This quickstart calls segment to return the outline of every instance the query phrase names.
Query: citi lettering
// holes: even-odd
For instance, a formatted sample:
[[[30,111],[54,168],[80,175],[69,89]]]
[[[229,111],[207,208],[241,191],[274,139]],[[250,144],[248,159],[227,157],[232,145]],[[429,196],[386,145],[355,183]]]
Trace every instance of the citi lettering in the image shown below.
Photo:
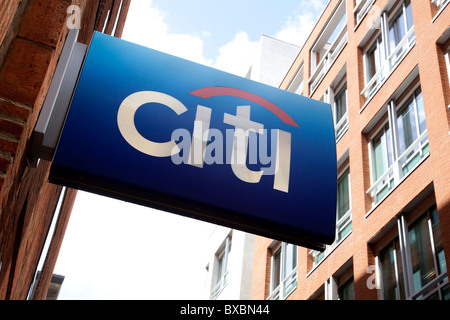
[[[212,109],[198,104],[192,134],[187,129],[181,128],[174,129],[170,140],[166,142],[156,142],[143,137],[138,131],[134,122],[135,113],[143,104],[154,103],[170,108],[179,116],[188,110],[185,105],[175,98],[164,93],[153,91],[141,91],[132,94],[125,98],[119,108],[117,118],[118,127],[124,139],[135,149],[150,156],[159,157],[171,157],[173,164],[185,164],[203,168],[203,164],[224,164],[223,150],[224,142],[222,131],[210,127]],[[232,139],[232,147],[230,152],[226,151],[226,163],[231,165],[232,171],[237,178],[248,183],[259,183],[263,175],[274,175],[273,189],[288,193],[289,188],[291,149],[291,133],[278,129],[270,129],[271,143],[271,152],[268,156],[268,131],[263,124],[250,120],[251,109],[250,105],[238,106],[235,115],[224,113],[223,122],[231,127],[226,130],[226,139]],[[255,171],[248,168],[247,163],[247,157],[250,164],[256,164],[259,159],[259,164],[270,165]],[[277,110],[280,114],[283,111]],[[259,139],[255,139],[257,135]]]

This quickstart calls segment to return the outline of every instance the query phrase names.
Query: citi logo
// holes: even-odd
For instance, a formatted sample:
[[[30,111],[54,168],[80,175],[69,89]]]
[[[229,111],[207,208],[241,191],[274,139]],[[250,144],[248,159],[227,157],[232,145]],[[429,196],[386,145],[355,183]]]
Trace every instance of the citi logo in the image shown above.
[[[230,126],[223,133],[220,129],[211,128],[211,119],[212,109],[198,104],[192,132],[185,128],[174,128],[170,140],[163,142],[156,142],[142,136],[137,129],[134,120],[136,112],[143,104],[154,103],[170,108],[179,116],[188,110],[184,104],[175,98],[162,92],[150,91],[140,91],[130,95],[123,100],[118,110],[117,119],[118,128],[122,136],[134,149],[153,157],[171,157],[173,163],[177,165],[185,164],[201,168],[205,165],[222,164],[230,165],[235,176],[246,183],[259,183],[263,175],[274,176],[273,189],[288,193],[289,188],[291,153],[291,133],[278,129],[270,129],[270,154],[269,149],[269,130],[265,129],[263,124],[251,120],[251,105],[236,105],[236,115],[224,113],[223,123]],[[298,125],[287,113],[271,102],[259,96],[243,90],[227,87],[205,87],[189,93],[205,99],[221,96],[229,96],[245,99],[267,109],[285,123],[298,128]],[[258,170],[250,170],[246,163],[266,165]],[[232,141],[232,148],[225,148],[227,141]]]

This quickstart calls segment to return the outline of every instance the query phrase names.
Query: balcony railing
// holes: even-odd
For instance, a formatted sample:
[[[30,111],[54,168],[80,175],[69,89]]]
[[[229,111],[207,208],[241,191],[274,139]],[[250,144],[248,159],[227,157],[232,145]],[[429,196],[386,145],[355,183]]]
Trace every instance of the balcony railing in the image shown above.
[[[438,10],[440,10],[446,6],[450,1],[450,0],[431,0],[431,3],[435,4],[437,6]]]
[[[448,277],[447,272],[445,272],[434,279],[423,287],[410,297],[411,300],[435,300],[438,296],[441,301],[443,298],[438,295],[442,295],[442,289],[449,285]]]
[[[427,131],[425,130],[400,156],[388,169],[382,176],[377,179],[367,191],[367,194],[371,194],[373,205],[374,206],[379,202],[412,171],[429,153],[429,148]]]
[[[280,284],[277,288],[275,288],[267,299],[268,300],[278,300],[285,299],[297,286],[297,267],[291,271],[291,272]]]
[[[339,140],[344,133],[345,131],[348,127],[348,115],[346,112],[335,126],[335,131],[336,141]]]
[[[357,0],[356,3],[356,5],[353,11],[356,16],[357,24],[358,24],[362,21],[364,17],[369,11],[373,4],[375,0]]]
[[[309,81],[311,88],[311,94],[315,91],[320,83],[339,55],[347,43],[348,38],[346,25],[343,28],[330,47],[318,65],[313,71]]]
[[[212,291],[211,293],[211,297],[212,299],[216,299],[222,291],[226,286],[228,282],[228,270],[216,285]]]
[[[346,237],[350,233],[352,229],[352,213],[350,208],[336,223],[336,236],[335,240],[331,245],[327,245],[325,251],[310,250],[309,255],[311,255],[313,259],[313,269],[319,265],[321,261],[325,259]]]
[[[383,64],[376,74],[373,76],[364,89],[361,93],[366,99],[370,99],[378,90],[386,80],[392,72],[398,65],[415,44],[415,36],[414,27],[411,27],[405,36],[399,43]]]

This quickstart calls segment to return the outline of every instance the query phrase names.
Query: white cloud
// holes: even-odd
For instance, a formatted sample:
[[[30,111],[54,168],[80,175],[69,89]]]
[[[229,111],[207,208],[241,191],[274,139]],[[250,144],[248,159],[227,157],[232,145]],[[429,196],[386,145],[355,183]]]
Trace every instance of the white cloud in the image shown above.
[[[300,46],[304,44],[306,40],[316,23],[328,0],[312,0],[310,1],[303,1],[299,7],[296,13],[292,16],[290,16],[281,29],[275,36],[277,38],[284,41]]]
[[[216,59],[214,67],[221,70],[236,74],[244,77],[250,65],[250,60],[258,42],[256,41],[254,42],[250,40],[248,34],[245,32],[240,32],[235,35],[234,39],[223,46],[219,49],[219,53]]]
[[[221,70],[239,75],[244,77],[250,65],[250,61],[258,42],[250,40],[248,34],[243,31],[236,33],[234,38],[220,48],[216,59],[206,59],[204,52],[204,39],[210,38],[211,34],[208,30],[201,31],[201,35],[194,35],[179,33],[172,33],[167,22],[168,14],[153,6],[151,0],[134,0],[131,5],[122,38],[139,44],[189,60],[214,67]],[[288,18],[284,25],[274,36],[281,40],[301,46],[314,26],[319,14],[323,9],[327,0],[302,1],[297,13]]]
[[[249,65],[250,58],[256,46],[257,42],[251,42],[246,32],[238,32],[232,40],[221,47],[215,60],[207,59],[204,54],[204,40],[211,36],[210,31],[202,31],[200,36],[177,33],[172,33],[166,21],[168,16],[166,13],[153,6],[151,0],[135,0],[130,7],[127,21],[124,30],[122,38],[129,41],[189,60],[199,63],[214,67],[221,70],[241,75],[245,75],[246,69]]]
[[[203,47],[204,43],[202,39],[196,36],[185,34],[179,34],[171,32],[168,25],[165,20],[167,16],[166,13],[153,6],[151,0],[135,0],[130,7],[127,20],[122,37],[123,39],[186,59],[207,65],[211,63],[204,56]],[[205,31],[206,36],[209,33]]]

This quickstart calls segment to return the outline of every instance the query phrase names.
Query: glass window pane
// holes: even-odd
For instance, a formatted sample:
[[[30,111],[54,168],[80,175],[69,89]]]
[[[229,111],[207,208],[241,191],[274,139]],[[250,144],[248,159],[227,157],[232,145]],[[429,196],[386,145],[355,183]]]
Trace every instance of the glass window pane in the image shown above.
[[[383,47],[384,46],[381,34],[369,50],[368,50],[366,54],[367,64],[367,82],[369,82],[381,68],[383,64],[386,59],[385,53]]]
[[[410,30],[413,25],[413,18],[412,13],[411,2],[412,1],[408,0],[404,2],[406,7],[405,12],[406,10],[407,26],[408,30]]]
[[[369,51],[367,54],[367,62],[368,80],[369,80],[373,77],[376,72],[375,71],[375,66],[374,51]]]
[[[327,42],[328,43],[332,44],[337,38],[341,30],[343,29],[346,24],[347,20],[346,17],[346,13],[341,19],[336,27],[335,27],[333,32],[328,39]]]
[[[279,286],[280,282],[281,261],[281,250],[279,249],[273,254],[272,259],[272,290],[276,289]]]
[[[295,245],[291,244],[286,244],[285,256],[284,273],[283,278],[287,277],[297,266],[297,248]]]
[[[393,151],[391,134],[391,130],[388,124],[385,128],[386,140],[386,146],[387,158],[388,168],[385,169],[387,170],[393,163],[393,156],[394,158]]]
[[[347,90],[346,85],[336,96],[335,100],[336,112],[335,110],[336,116],[336,124],[340,121],[345,114],[346,114],[347,110],[346,92]]]
[[[442,292],[442,299],[445,300],[450,300],[450,287],[448,283],[445,287],[444,285],[444,287],[441,292]]]
[[[338,211],[337,216],[338,214],[338,219],[339,221],[350,208],[349,185],[349,174],[347,171],[340,179],[338,182]]]
[[[414,102],[412,98],[398,113],[397,120],[397,124],[399,137],[399,141],[400,155],[418,138],[418,129],[416,123],[416,112],[414,106]]]
[[[389,42],[390,52],[392,53],[400,42],[405,37],[406,33],[406,28],[404,20],[403,5],[390,23],[389,28]]]
[[[385,170],[384,165],[383,146],[382,139],[383,135],[379,135],[381,136],[375,138],[373,141],[374,166],[374,170],[375,180],[376,180],[383,174]]]
[[[428,227],[428,220],[426,215],[424,215],[409,228],[409,241],[413,274],[414,288],[416,292],[436,277],[436,272],[434,264],[431,246],[431,240]]]
[[[220,282],[221,279],[223,274],[223,262],[225,254],[222,254],[218,260],[217,275],[217,283]]]
[[[337,237],[337,241],[339,241],[347,235],[352,229],[352,222],[350,222],[345,226],[344,230],[343,228],[340,232],[339,231]]]
[[[420,88],[416,90],[416,101],[419,124],[419,127],[420,133],[423,133],[426,129],[425,115],[423,99],[422,95],[421,88]]]
[[[383,291],[385,300],[396,300],[405,299],[404,285],[403,274],[403,268],[401,260],[401,254],[398,239],[395,239],[392,243],[382,250],[381,250],[379,255],[381,264],[382,274]]]
[[[342,300],[353,300],[355,299],[354,284],[354,279],[352,278],[339,288],[339,298]]]
[[[396,288],[397,288],[397,284],[395,272],[395,265],[394,258],[395,260],[394,252],[392,244],[387,247],[380,252],[380,257],[382,272],[383,291],[385,300],[393,300],[397,299]]]
[[[437,208],[435,206],[431,211],[431,219],[433,234],[433,238],[438,266],[437,265],[439,274],[441,274],[447,272],[445,257],[443,245],[441,236],[441,232]]]
[[[394,242],[394,246],[395,250],[397,267],[398,278],[397,297],[398,300],[402,299],[406,299],[405,289],[404,278],[404,273],[403,269],[401,252],[400,248],[400,244],[398,239],[397,238]]]
[[[375,63],[374,74],[373,72],[374,76],[381,68],[383,59],[382,58],[383,50],[381,46],[380,48],[380,40],[377,40],[376,46],[374,54]]]
[[[393,158],[392,149],[390,130],[389,126],[387,123],[383,130],[374,138],[372,142],[373,146],[373,153],[374,157],[373,161],[375,180],[382,176],[387,169],[392,165]]]

